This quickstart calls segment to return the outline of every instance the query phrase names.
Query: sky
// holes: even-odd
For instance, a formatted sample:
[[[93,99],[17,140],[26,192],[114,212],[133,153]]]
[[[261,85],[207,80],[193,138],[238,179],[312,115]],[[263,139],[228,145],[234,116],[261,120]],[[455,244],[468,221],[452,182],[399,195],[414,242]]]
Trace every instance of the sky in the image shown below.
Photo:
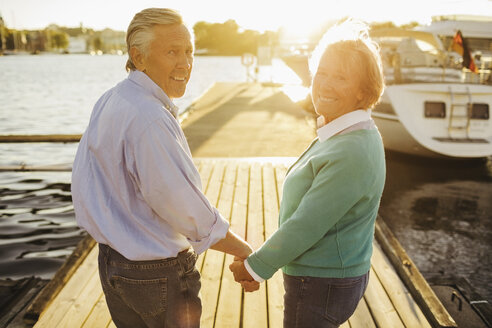
[[[224,22],[229,19],[234,19],[243,29],[252,29],[260,31],[269,30],[275,31],[282,27],[300,35],[315,28],[325,22],[351,16],[370,22],[378,21],[382,22],[391,21],[398,25],[415,21],[421,24],[429,24],[433,15],[454,15],[458,14],[490,16],[492,21],[492,0],[319,0],[159,0],[25,0],[0,0],[0,12],[7,27],[18,29],[42,29],[51,24],[69,27],[83,26],[97,30],[108,28],[125,31],[134,14],[147,7],[166,7],[178,10],[191,28],[197,21],[216,22]]]

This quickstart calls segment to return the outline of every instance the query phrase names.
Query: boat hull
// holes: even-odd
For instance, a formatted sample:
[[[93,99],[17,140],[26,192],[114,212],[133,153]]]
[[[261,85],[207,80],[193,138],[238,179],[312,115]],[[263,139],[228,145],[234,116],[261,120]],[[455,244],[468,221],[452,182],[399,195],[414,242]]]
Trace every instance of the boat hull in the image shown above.
[[[443,156],[426,148],[419,144],[405,128],[396,116],[382,115],[376,112],[373,112],[372,116],[382,136],[384,146],[386,150],[425,157],[439,158]]]
[[[480,158],[492,156],[492,124],[489,117],[477,119],[467,119],[467,107],[463,106],[454,108],[454,114],[450,115],[450,109],[453,103],[465,104],[469,102],[488,106],[488,111],[492,105],[492,86],[439,83],[416,83],[414,84],[390,85],[385,91],[381,104],[373,111],[373,117],[381,133],[386,148],[390,150],[427,157],[472,158]],[[442,103],[446,110],[444,117],[426,117],[425,112],[425,102]],[[460,128],[456,128],[456,124],[460,125]]]

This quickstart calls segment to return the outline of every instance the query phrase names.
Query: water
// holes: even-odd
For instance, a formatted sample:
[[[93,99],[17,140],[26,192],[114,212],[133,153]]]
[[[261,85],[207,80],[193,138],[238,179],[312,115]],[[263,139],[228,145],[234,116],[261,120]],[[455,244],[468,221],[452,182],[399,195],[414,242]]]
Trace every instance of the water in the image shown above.
[[[426,278],[454,275],[464,277],[490,302],[492,298],[492,231],[492,161],[433,161],[387,153],[388,174],[380,213]],[[39,56],[0,56],[0,134],[81,134],[87,125],[93,104],[103,92],[125,77],[125,56],[43,55]],[[0,278],[20,278],[33,275],[50,279],[83,236],[75,224],[70,194],[70,172],[0,172]],[[183,110],[216,81],[246,81],[246,73],[239,57],[196,57],[193,72],[185,96],[175,102]],[[28,143],[24,144],[0,144],[0,165],[35,165],[72,163],[77,144]],[[290,83],[293,87],[301,81],[277,59],[272,68],[261,68],[259,80]]]
[[[37,276],[49,279],[72,251],[77,243],[84,236],[75,224],[70,192],[70,172],[46,173],[38,172],[34,173],[8,172],[0,172],[0,278],[19,278],[31,276]]]
[[[57,55],[23,56],[0,56],[0,134],[82,134],[88,122],[93,105],[104,91],[112,87],[127,76],[125,69],[126,56]],[[35,275],[49,280],[84,235],[76,226],[70,193],[70,172],[0,172],[0,278],[20,278]],[[194,68],[184,97],[174,100],[182,112],[215,82],[246,82],[246,69],[241,63],[241,57],[195,57]],[[5,143],[0,145],[0,165],[36,165],[69,164],[73,161],[78,143]],[[258,81],[279,82],[286,83],[295,88],[301,80],[279,60],[275,59],[271,67],[261,67],[258,76]]]
[[[490,302],[492,298],[492,178],[492,159],[472,161],[433,160],[387,152],[387,179],[379,212],[426,279],[450,277],[465,277],[480,295]]]
[[[83,133],[88,123],[93,105],[104,91],[112,87],[127,76],[125,69],[126,56],[108,55],[101,56],[79,55],[51,55],[29,56],[5,56],[0,58],[0,134],[78,134]],[[184,96],[174,101],[182,112],[215,82],[246,82],[246,69],[241,63],[241,57],[195,57],[193,71]],[[14,165],[25,164],[34,165],[68,163],[72,161],[76,150],[77,144],[57,145],[43,143],[41,144],[0,144],[0,165]],[[293,86],[300,83],[300,79],[278,59],[274,59],[272,67],[261,66],[257,80],[284,83]],[[56,156],[45,156],[45,154],[56,154]]]

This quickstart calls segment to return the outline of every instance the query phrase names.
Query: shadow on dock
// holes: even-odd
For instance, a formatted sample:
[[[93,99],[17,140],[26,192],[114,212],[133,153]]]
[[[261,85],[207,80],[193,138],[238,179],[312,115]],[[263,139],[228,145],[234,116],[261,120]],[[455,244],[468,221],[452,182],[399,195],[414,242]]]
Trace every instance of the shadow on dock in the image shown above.
[[[315,124],[314,117],[295,104],[277,87],[258,84],[240,83],[216,83],[208,92],[191,106],[189,116],[183,120],[182,126],[191,150],[194,157],[232,157],[297,156],[302,153],[315,136]]]

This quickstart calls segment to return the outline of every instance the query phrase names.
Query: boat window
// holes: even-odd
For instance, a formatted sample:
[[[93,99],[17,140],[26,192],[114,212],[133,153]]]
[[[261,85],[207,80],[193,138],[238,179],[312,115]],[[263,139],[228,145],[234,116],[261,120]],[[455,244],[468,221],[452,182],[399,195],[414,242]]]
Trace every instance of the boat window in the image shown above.
[[[470,118],[473,119],[481,119],[488,120],[489,118],[489,105],[485,103],[473,103],[472,105]]]
[[[437,52],[437,49],[431,44],[427,42],[420,40],[416,40],[416,43],[418,47],[421,51],[428,52]]]
[[[445,104],[444,102],[434,102],[426,101],[424,105],[425,111],[424,110],[425,117],[430,118],[445,118],[446,115]]]

